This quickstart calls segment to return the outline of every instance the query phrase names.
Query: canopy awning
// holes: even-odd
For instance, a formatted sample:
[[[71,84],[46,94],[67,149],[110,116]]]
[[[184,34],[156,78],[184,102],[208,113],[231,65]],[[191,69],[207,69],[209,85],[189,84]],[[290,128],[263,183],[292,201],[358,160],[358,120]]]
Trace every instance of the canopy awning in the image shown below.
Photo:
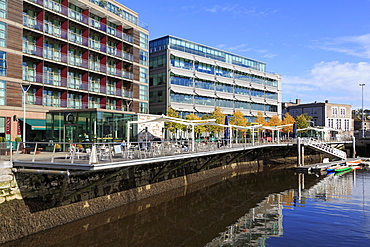
[[[42,119],[26,119],[25,121],[30,127],[31,125],[31,130],[46,130],[46,120]],[[19,120],[23,121],[23,120],[21,117]]]

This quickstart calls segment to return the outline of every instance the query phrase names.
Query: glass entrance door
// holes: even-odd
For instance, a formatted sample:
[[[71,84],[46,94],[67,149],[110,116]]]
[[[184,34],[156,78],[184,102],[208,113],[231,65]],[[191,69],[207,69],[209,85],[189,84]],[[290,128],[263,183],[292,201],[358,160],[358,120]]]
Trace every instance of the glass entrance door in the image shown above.
[[[63,127],[65,128],[64,134],[65,132],[64,141],[65,142],[71,142],[69,143],[77,142],[78,140],[77,129],[77,125],[71,124],[67,124]]]

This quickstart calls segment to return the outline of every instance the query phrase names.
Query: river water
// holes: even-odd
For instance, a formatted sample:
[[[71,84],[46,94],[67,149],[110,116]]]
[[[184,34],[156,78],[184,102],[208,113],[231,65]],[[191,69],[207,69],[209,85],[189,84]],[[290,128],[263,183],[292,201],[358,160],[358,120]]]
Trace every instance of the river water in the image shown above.
[[[222,177],[194,185],[105,212],[79,221],[6,244],[3,246],[149,246],[205,246],[209,247],[220,246],[369,246],[370,234],[370,170],[362,169],[339,176],[333,176],[298,174],[288,170],[273,170],[250,174],[245,174],[228,178]]]

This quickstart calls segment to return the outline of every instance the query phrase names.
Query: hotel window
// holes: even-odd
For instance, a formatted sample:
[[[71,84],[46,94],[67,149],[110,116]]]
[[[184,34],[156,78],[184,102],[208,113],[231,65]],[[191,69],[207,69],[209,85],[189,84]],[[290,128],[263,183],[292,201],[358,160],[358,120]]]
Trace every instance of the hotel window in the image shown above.
[[[148,83],[148,76],[149,72],[148,74],[148,69],[140,67],[140,82],[147,83]]]
[[[148,100],[148,86],[140,85],[139,90],[139,99],[144,100]]]
[[[7,66],[6,61],[6,52],[0,51],[0,76],[6,76],[6,70]]]
[[[163,90],[159,91],[150,92],[150,101],[148,102],[153,103],[162,103],[166,101],[165,94],[166,96],[166,92]]]
[[[149,113],[149,104],[147,103],[140,102],[139,105],[139,112],[142,113],[146,114]]]
[[[3,18],[7,18],[7,0],[0,0],[0,17]]]
[[[140,32],[140,47],[147,49],[148,49],[148,35],[144,33]]]
[[[0,105],[5,105],[6,103],[6,81],[1,80],[0,83]]]
[[[31,61],[25,62],[25,60],[22,64],[22,78],[25,82],[26,81],[36,82],[36,63],[34,62],[29,62]]]
[[[148,59],[149,61],[148,56],[148,52],[144,51],[145,50],[140,50],[140,64],[147,66],[148,66]]]
[[[0,22],[0,46],[2,47],[6,47],[6,40],[7,34],[6,36],[7,27],[6,23]]]
[[[61,93],[57,91],[43,90],[43,105],[45,106],[49,106],[60,107],[60,99]]]

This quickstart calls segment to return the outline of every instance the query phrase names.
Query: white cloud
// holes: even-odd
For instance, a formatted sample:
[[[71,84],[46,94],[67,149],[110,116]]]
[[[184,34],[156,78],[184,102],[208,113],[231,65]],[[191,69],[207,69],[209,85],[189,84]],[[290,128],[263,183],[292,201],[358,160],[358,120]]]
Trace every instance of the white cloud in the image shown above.
[[[368,87],[370,88],[370,63],[365,62],[355,63],[341,63],[337,61],[331,62],[320,62],[314,65],[309,74],[309,75],[304,78],[299,77],[283,76],[283,100],[285,101],[294,99],[298,96],[304,102],[323,101],[327,99],[331,102],[336,103],[353,104],[354,107],[358,107],[361,100],[361,90],[360,83],[368,83]],[[363,99],[370,105],[370,99],[365,98]],[[369,91],[365,85],[364,92]]]
[[[345,36],[337,38],[330,40],[315,42],[311,47],[315,48],[324,49],[322,50],[332,51],[348,55],[353,56],[364,58],[370,58],[370,34],[364,34],[366,35],[354,36]]]
[[[229,4],[225,4],[223,5],[215,5],[211,7],[207,8],[205,8],[205,11],[210,12],[215,14],[224,13],[231,13],[234,15],[243,15],[262,16],[266,16],[268,13],[265,11],[260,11],[258,10],[254,7],[249,7],[247,8],[238,4],[232,4],[234,5]],[[276,10],[271,10],[272,14],[273,13],[279,12]]]

